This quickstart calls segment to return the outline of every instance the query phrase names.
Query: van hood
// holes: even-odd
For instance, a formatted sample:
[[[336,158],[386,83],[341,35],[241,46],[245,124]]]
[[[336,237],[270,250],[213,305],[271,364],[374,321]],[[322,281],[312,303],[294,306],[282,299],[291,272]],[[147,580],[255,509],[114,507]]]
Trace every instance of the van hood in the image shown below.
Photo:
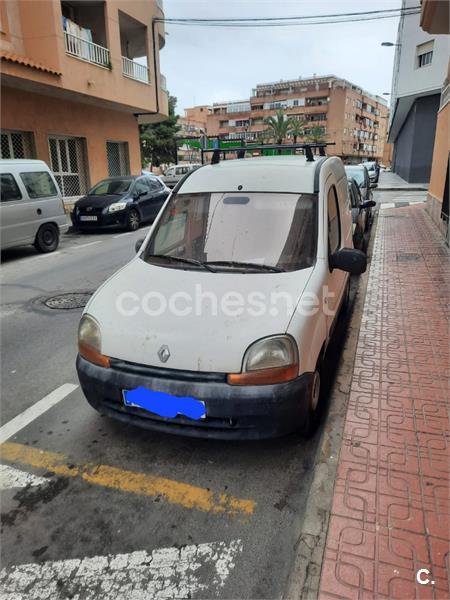
[[[245,350],[255,341],[267,336],[285,333],[295,308],[313,271],[313,267],[299,271],[284,273],[215,273],[199,270],[184,270],[151,265],[136,257],[106,282],[93,296],[85,310],[97,320],[101,329],[103,355],[135,363],[174,369],[209,372],[240,372]],[[162,362],[158,354],[162,346],[167,346],[170,354],[166,362]]]

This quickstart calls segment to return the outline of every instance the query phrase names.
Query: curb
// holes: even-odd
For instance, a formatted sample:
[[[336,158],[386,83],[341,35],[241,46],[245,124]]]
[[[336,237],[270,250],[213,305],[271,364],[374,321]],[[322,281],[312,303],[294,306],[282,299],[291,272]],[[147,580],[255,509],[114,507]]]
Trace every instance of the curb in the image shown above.
[[[375,188],[378,192],[394,191],[395,192],[399,191],[400,192],[404,192],[421,191],[428,192],[428,187],[419,186],[415,186],[405,187],[407,186],[399,187],[379,187]]]
[[[283,600],[295,600],[311,598],[318,598],[322,565],[334,492],[335,481],[349,396],[355,357],[369,276],[370,267],[361,277],[357,287],[350,320],[347,326],[347,336],[342,352],[330,395],[328,411],[319,443],[319,448],[313,468],[313,478],[308,495],[301,532],[296,544],[293,564],[283,596]],[[372,227],[372,233],[367,254],[370,261],[374,241],[377,233],[378,215],[376,215]]]

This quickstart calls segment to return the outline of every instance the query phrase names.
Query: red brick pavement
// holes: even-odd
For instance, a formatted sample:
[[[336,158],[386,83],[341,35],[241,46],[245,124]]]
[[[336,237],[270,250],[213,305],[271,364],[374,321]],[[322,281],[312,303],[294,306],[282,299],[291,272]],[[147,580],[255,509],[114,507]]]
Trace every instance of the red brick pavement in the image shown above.
[[[449,288],[450,276],[449,251],[421,205],[382,211],[379,217],[358,344],[321,577],[320,599],[371,599],[450,598],[449,501],[450,477],[449,378]],[[416,580],[416,572],[421,568],[430,570],[430,583],[421,586]]]

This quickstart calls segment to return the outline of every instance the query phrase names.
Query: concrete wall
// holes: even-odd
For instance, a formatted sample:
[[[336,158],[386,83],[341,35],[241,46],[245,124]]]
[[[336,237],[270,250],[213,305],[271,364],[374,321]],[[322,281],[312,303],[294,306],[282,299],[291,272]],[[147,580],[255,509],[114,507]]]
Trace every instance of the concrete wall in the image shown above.
[[[413,105],[400,131],[396,141],[394,157],[394,171],[405,180],[411,183],[424,183],[429,181],[430,176],[437,116],[439,108],[440,94],[418,98]]]
[[[420,14],[401,16],[399,27],[399,36],[395,59],[392,96],[393,104],[398,97],[420,94],[441,88],[446,71],[450,49],[450,39],[448,35],[436,35],[427,33],[420,28]],[[416,54],[417,45],[422,44],[434,39],[433,59],[431,64],[417,69]],[[403,0],[403,7],[418,6],[416,0]]]
[[[128,143],[131,174],[139,174],[141,169],[140,146],[136,118],[131,114],[33,93],[24,93],[19,90],[2,86],[1,120],[2,128],[33,132],[36,149],[36,157],[50,164],[48,138],[50,134],[81,137],[86,139],[89,179],[91,185],[108,176],[106,141],[124,141]]]

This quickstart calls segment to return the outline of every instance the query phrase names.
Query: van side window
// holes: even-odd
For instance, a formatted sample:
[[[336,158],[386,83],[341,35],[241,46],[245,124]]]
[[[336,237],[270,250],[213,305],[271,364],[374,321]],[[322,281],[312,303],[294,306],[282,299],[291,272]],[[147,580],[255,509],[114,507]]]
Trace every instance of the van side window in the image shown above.
[[[1,192],[1,202],[5,202],[15,200],[19,200],[23,197],[12,174],[1,174],[1,182],[0,186]]]
[[[332,254],[338,250],[340,246],[340,222],[338,200],[336,190],[332,185],[328,192],[328,238],[329,254]]]
[[[58,195],[58,192],[48,172],[44,171],[40,172],[31,172],[19,173],[30,198],[34,199],[50,197]]]

